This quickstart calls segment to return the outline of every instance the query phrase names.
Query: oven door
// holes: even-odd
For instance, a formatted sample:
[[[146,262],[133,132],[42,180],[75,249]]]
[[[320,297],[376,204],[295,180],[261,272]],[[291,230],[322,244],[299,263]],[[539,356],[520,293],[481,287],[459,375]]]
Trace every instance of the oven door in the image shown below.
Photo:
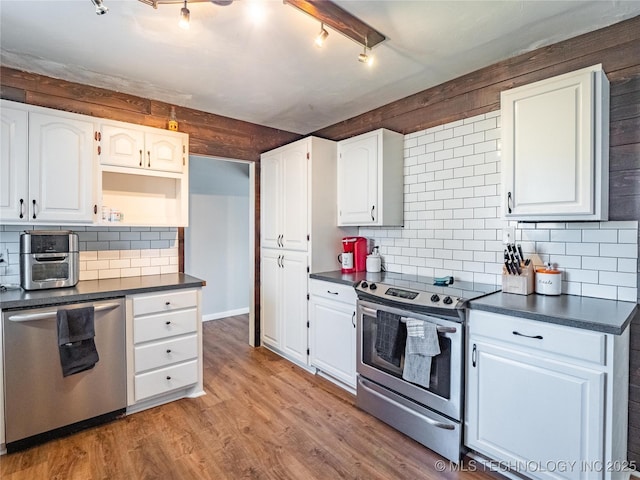
[[[358,300],[357,346],[357,372],[361,376],[433,410],[441,413],[455,420],[461,421],[462,385],[463,325],[455,321],[430,315],[419,314],[367,301]],[[404,365],[404,354],[402,354],[399,367],[381,357],[376,350],[376,340],[378,332],[378,319],[379,311],[398,316],[400,321],[405,323],[407,319],[415,319],[435,324],[438,328],[438,340],[441,353],[432,357],[429,388],[405,381],[402,377]],[[406,329],[405,324],[401,323],[399,328]],[[404,353],[404,344],[400,350]]]

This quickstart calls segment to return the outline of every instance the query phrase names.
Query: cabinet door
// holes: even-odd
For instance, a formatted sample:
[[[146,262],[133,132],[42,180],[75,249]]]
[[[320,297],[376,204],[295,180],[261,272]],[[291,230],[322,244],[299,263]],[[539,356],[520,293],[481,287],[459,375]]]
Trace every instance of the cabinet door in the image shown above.
[[[355,323],[356,305],[350,305],[345,303],[328,300],[317,296],[311,296],[309,315],[310,329],[309,333],[310,339],[310,361],[313,366],[354,388],[356,384],[356,346]]]
[[[580,466],[603,461],[604,437],[604,393],[605,373],[562,362],[555,361],[478,341],[471,336],[468,370],[466,434],[466,445],[499,461],[504,461],[512,465],[538,462],[542,465],[558,465],[562,462],[576,461],[577,467],[563,472],[522,472],[539,478],[602,479],[602,471],[587,472]]]
[[[285,249],[307,251],[308,217],[308,206],[307,202],[308,194],[307,174],[308,166],[308,141],[293,143],[282,151],[282,183],[283,187],[281,191],[282,197],[282,244]]]
[[[260,201],[261,223],[260,227],[261,233],[261,246],[269,248],[280,248],[281,222],[281,154],[278,153],[274,154],[269,154],[261,156],[260,169],[261,184]]]
[[[100,163],[104,165],[113,165],[140,168],[144,167],[145,154],[144,147],[144,132],[136,129],[110,125],[102,125],[101,130],[101,146]]]
[[[29,204],[31,221],[64,222],[92,222],[94,214],[93,189],[93,144],[94,127],[93,123],[49,114],[29,113]]]
[[[306,364],[307,360],[308,337],[307,320],[307,294],[308,290],[307,255],[299,252],[285,251],[282,255],[281,266],[282,283],[281,292],[281,309],[280,316],[282,323],[282,347],[283,352],[299,362]]]
[[[1,132],[0,145],[0,221],[4,222],[17,221],[27,221],[28,215],[28,112],[19,110],[3,107],[0,111]]]
[[[369,135],[350,141],[340,142],[338,148],[338,225],[371,225],[377,223],[378,215],[378,135]]]
[[[183,140],[181,136],[177,135],[153,133],[146,132],[145,135],[145,155],[146,167],[155,170],[171,172],[182,172],[184,164]]]
[[[547,216],[593,214],[595,206],[594,193],[595,186],[594,173],[594,76],[592,71],[575,75],[567,75],[504,92],[501,97],[503,130],[503,172],[504,187],[503,196],[505,217],[536,215],[542,220]]]
[[[261,282],[260,286],[261,302],[261,330],[262,342],[276,348],[280,348],[281,331],[281,323],[279,319],[281,307],[280,306],[282,285],[281,284],[281,263],[282,253],[276,250],[264,249],[261,252]]]

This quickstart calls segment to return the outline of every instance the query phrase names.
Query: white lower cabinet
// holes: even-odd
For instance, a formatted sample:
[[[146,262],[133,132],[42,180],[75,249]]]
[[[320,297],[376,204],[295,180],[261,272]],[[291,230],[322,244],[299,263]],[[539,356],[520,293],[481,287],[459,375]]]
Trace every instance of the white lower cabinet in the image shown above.
[[[540,479],[600,479],[625,478],[621,467],[626,457],[627,388],[620,379],[628,365],[628,333],[618,336],[555,325],[497,314],[471,310],[468,319],[468,339],[465,432],[465,444],[481,454],[528,477]],[[614,462],[619,462],[620,467],[616,473]]]
[[[261,322],[262,340],[265,345],[283,354],[288,358],[306,366],[308,355],[307,310],[307,275],[308,257],[306,253],[293,251],[269,249],[261,249]]]
[[[356,387],[356,296],[355,289],[351,286],[342,285],[315,279],[310,279],[310,288],[309,316],[310,328],[310,359],[311,365],[332,378],[353,389]]]
[[[127,331],[129,380],[128,385],[128,403],[131,411],[142,409],[186,396],[196,396],[202,393],[202,339],[200,301],[200,289],[183,289],[143,294],[127,297],[127,316],[130,322]]]

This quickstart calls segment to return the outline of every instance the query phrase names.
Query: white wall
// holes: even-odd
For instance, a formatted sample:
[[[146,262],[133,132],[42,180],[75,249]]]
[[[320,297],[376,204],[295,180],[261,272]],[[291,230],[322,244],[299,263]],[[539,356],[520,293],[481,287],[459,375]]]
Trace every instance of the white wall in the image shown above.
[[[374,244],[378,245],[388,271],[425,276],[453,275],[456,279],[500,285],[503,259],[502,229],[507,226],[515,227],[516,242],[521,244],[526,256],[532,256],[535,265],[552,261],[563,273],[563,293],[628,301],[637,300],[638,222],[584,222],[523,223],[502,221],[500,212],[501,172],[500,112],[496,111],[420,131],[404,136],[404,228],[360,228],[360,235],[374,239]]]
[[[203,291],[202,311],[204,320],[208,320],[248,312],[249,308],[250,278],[249,231],[249,165],[242,163],[194,156],[190,156],[190,204],[189,227],[185,229],[185,273],[204,279],[207,284]]]

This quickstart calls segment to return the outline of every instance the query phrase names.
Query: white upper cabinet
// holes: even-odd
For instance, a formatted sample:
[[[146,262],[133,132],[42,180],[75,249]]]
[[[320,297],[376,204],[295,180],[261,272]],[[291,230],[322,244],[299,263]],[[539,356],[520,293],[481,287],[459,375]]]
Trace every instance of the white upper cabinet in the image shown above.
[[[609,86],[609,82],[600,65],[591,67],[501,92],[503,209],[504,217],[511,220],[535,221],[608,220]]]
[[[357,226],[364,225],[387,226],[403,226],[403,135],[383,128],[338,142],[337,181],[338,226]]]
[[[89,117],[2,101],[2,125],[0,214],[2,223],[93,223],[97,209],[94,186],[94,125]]]
[[[28,215],[27,207],[28,197],[28,115],[27,111],[6,107],[4,102],[0,111],[1,132],[0,143],[0,220],[5,221],[25,220]]]
[[[101,143],[100,161],[101,165],[109,165],[168,172],[182,173],[186,164],[186,134],[138,126],[113,122],[101,124]]]
[[[262,242],[262,247],[271,248],[279,248],[307,251],[308,219],[308,164],[310,156],[309,140],[301,140],[262,155],[261,160],[261,182]]]

